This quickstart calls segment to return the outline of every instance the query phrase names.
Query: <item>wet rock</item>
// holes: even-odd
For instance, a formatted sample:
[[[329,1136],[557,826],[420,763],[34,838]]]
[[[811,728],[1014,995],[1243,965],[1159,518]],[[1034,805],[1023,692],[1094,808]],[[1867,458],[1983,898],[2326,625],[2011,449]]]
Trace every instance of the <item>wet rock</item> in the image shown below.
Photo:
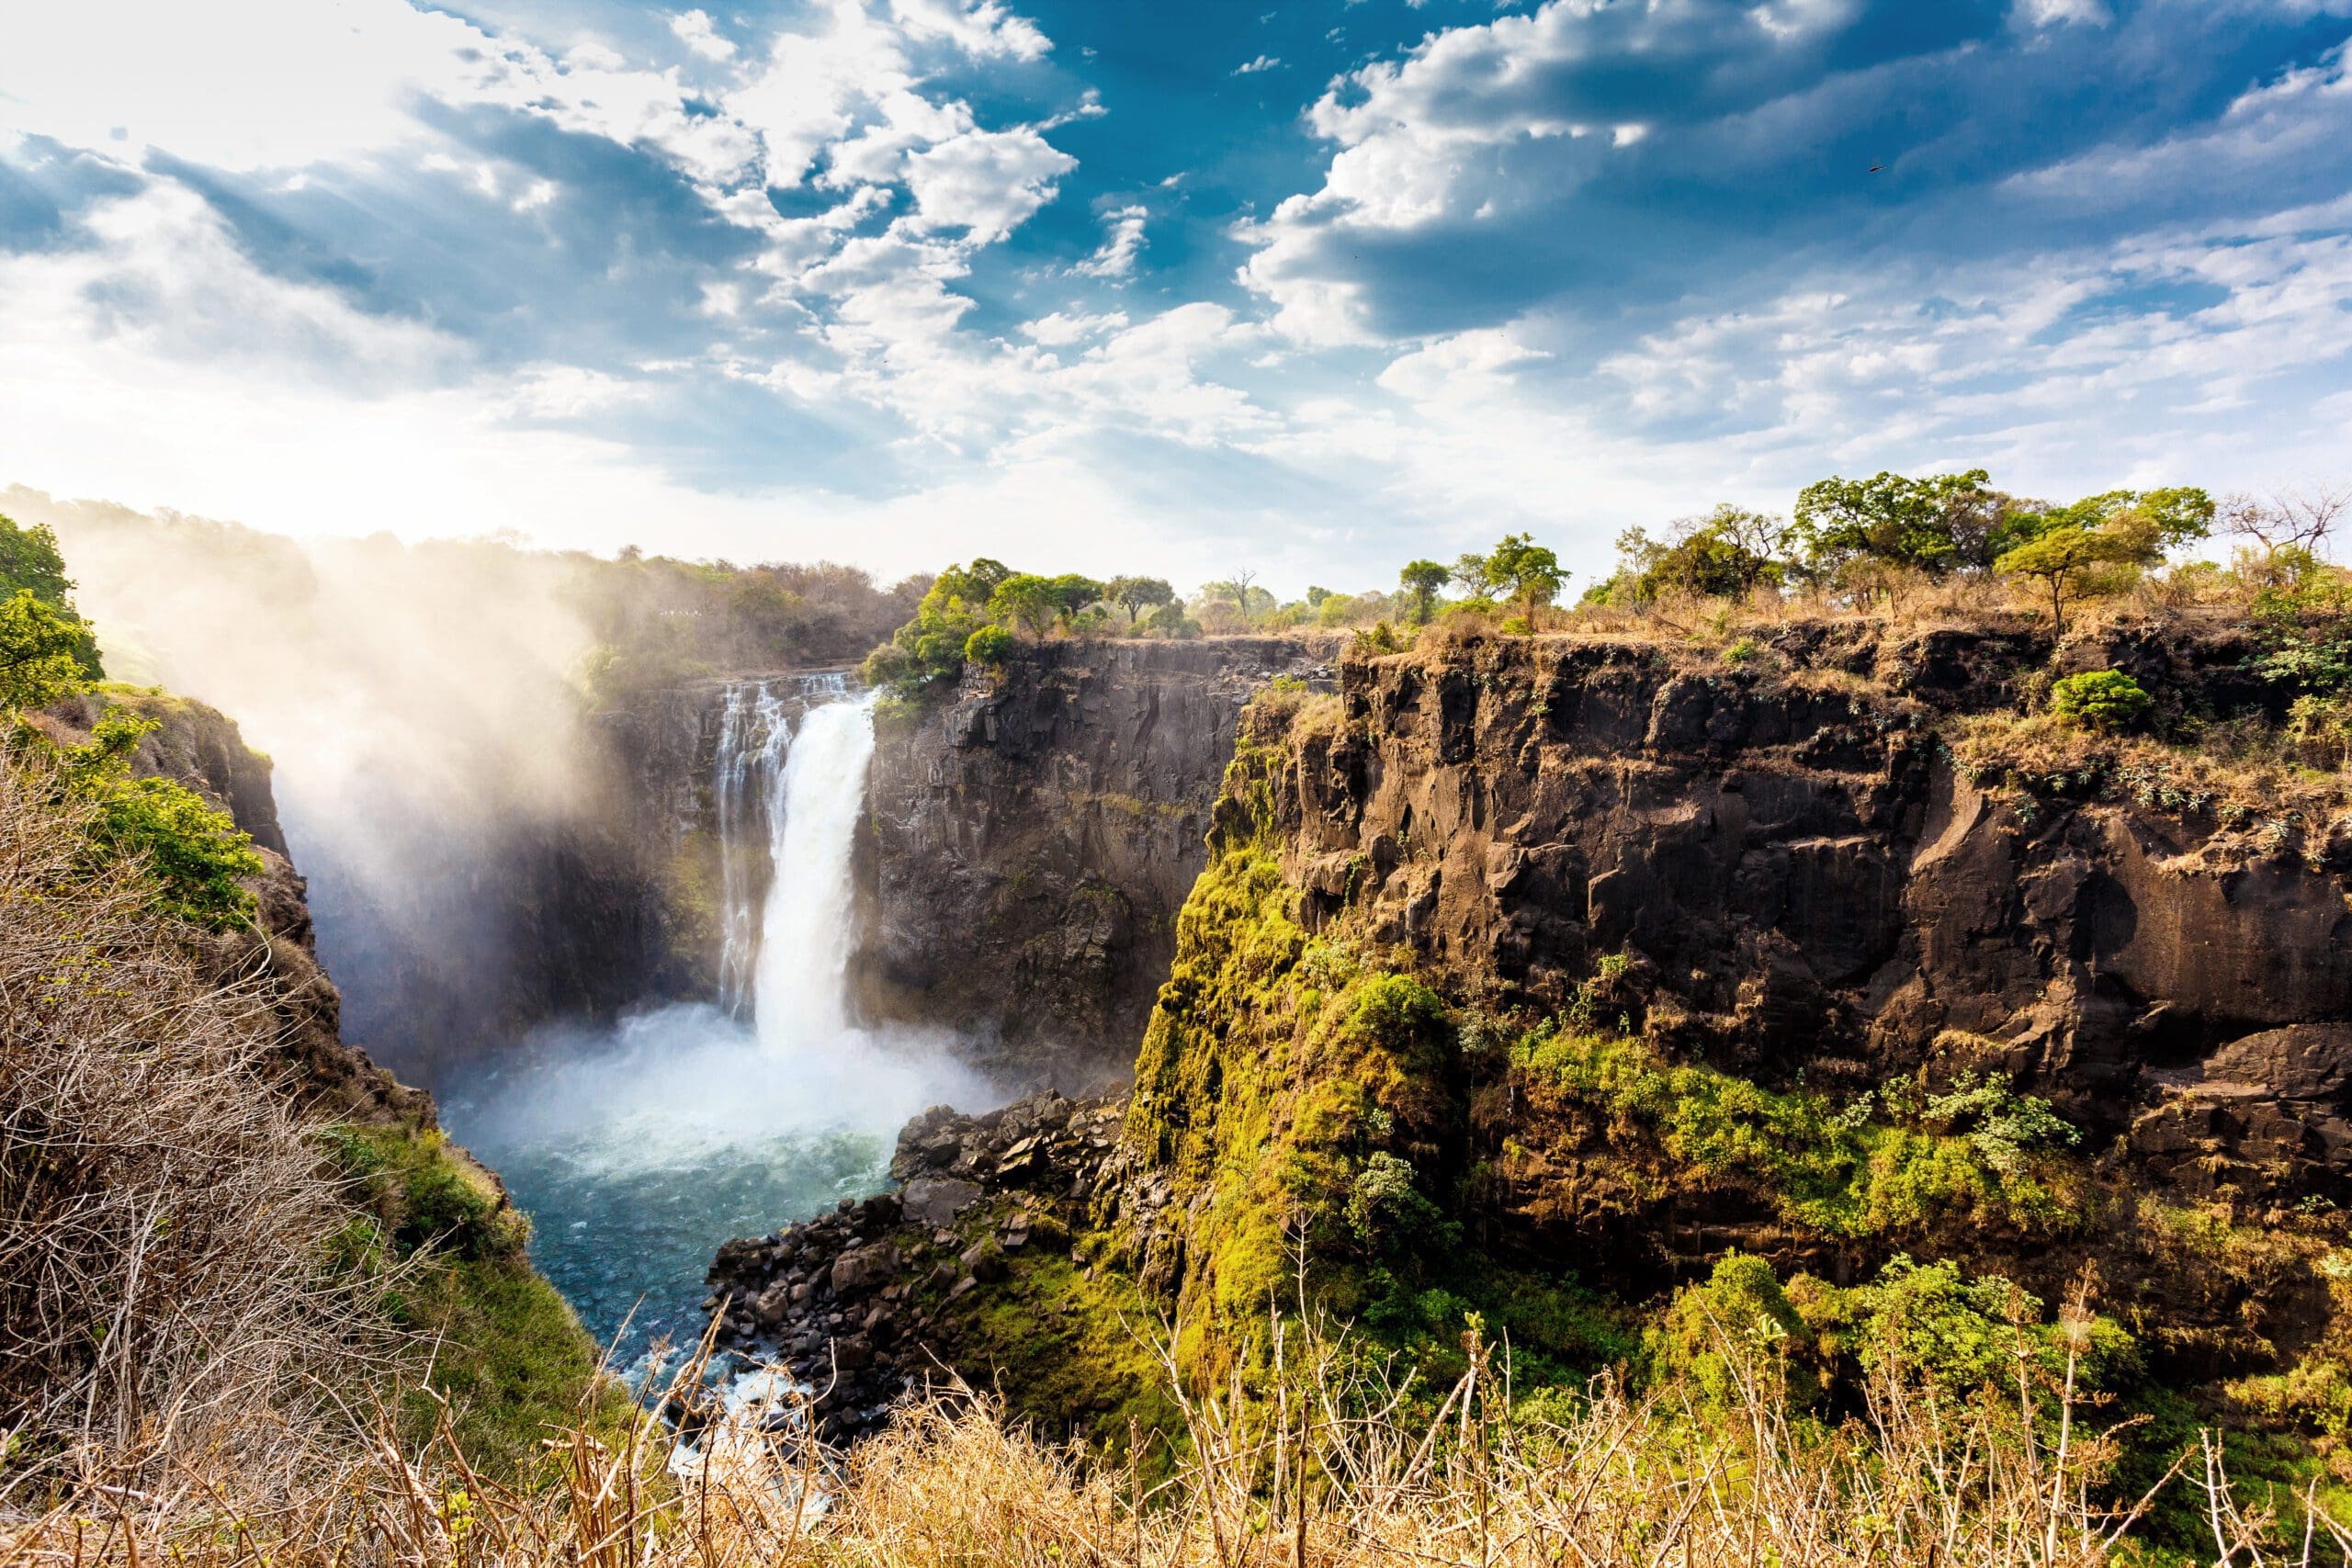
[[[911,1223],[934,1229],[946,1225],[980,1196],[982,1189],[978,1182],[944,1178],[920,1178],[908,1183],[899,1197],[906,1218]]]

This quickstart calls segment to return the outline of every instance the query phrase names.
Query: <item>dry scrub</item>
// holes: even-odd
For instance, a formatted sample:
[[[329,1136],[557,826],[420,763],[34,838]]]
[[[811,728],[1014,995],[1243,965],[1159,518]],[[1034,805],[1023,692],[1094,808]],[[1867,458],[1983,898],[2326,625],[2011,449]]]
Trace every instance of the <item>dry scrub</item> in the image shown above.
[[[262,1090],[278,1029],[260,981],[220,987],[203,977],[173,924],[151,912],[152,890],[138,864],[94,865],[86,814],[40,763],[19,758],[0,769],[0,1500],[96,1478],[131,1488],[233,1451],[243,1489],[255,1493],[311,1472],[328,1432],[333,1394],[380,1349],[352,1261],[330,1256],[353,1213],[287,1097]]]
[[[1946,1405],[1891,1368],[1876,1382],[1867,1413],[1832,1427],[1790,1410],[1772,1344],[1739,1325],[1713,1325],[1734,1375],[1711,1401],[1681,1387],[1637,1396],[1612,1380],[1515,1401],[1504,1356],[1470,1340],[1470,1370],[1449,1390],[1416,1390],[1340,1338],[1276,1324],[1273,1373],[1246,1398],[1238,1386],[1179,1395],[1186,1428],[1155,1463],[1105,1461],[1045,1444],[1006,1422],[999,1404],[958,1383],[905,1407],[888,1431],[844,1457],[798,1440],[808,1425],[797,1396],[714,1423],[699,1359],[680,1370],[659,1403],[687,1418],[699,1452],[648,1420],[610,1447],[578,1429],[549,1435],[539,1472],[518,1483],[470,1466],[448,1422],[424,1455],[404,1458],[389,1437],[264,1509],[230,1510],[216,1470],[155,1494],[88,1493],[43,1516],[0,1522],[0,1566],[159,1562],[232,1568],[394,1563],[422,1568],[593,1563],[598,1568],[1645,1568],[1733,1562],[1786,1568],[2086,1568],[2152,1558],[2132,1533],[2155,1493],[2116,1498],[2107,1489],[2109,1450],[2073,1397],[2074,1372]],[[2288,1500],[2297,1525],[2234,1497],[2209,1438],[2160,1481],[2189,1500],[2210,1538],[2188,1551],[2229,1566],[2340,1560],[2352,1539],[2308,1497]]]

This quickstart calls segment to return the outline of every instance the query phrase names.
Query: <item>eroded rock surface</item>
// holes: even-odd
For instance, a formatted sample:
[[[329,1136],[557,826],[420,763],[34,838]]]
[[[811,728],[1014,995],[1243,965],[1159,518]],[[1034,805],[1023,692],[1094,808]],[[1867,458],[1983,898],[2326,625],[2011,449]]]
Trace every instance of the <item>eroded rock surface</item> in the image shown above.
[[[971,681],[950,701],[879,728],[858,863],[864,931],[852,983],[865,1015],[950,1029],[980,1064],[1015,1079],[1080,1089],[1125,1076],[1173,948],[1173,919],[1206,859],[1203,840],[1242,705],[1275,677],[1329,682],[1330,650],[1321,645],[1271,637],[1189,642],[1069,642],[1024,649],[1000,679]]]

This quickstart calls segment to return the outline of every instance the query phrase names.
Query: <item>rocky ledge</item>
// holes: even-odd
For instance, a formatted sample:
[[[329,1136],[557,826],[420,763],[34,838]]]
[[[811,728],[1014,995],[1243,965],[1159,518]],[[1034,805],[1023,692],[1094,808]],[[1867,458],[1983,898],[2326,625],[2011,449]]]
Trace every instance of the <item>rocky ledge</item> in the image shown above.
[[[818,1424],[829,1440],[849,1441],[881,1426],[892,1404],[910,1389],[960,1375],[984,1381],[991,1370],[975,1362],[967,1303],[978,1288],[1045,1254],[1066,1253],[1098,1196],[1122,1177],[1125,1098],[1072,1100],[1048,1090],[976,1117],[936,1106],[906,1124],[890,1168],[900,1190],[842,1202],[835,1212],[766,1235],[730,1241],[721,1247],[707,1277],[719,1348],[786,1370],[815,1390]]]

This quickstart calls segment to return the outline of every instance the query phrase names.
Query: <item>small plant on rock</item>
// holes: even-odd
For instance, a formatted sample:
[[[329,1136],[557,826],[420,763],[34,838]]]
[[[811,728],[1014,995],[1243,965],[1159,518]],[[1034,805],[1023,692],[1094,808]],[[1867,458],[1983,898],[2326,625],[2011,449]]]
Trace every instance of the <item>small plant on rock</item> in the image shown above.
[[[2051,690],[2051,710],[2097,730],[2111,731],[2127,728],[2144,712],[2152,701],[2147,692],[2132,677],[2114,671],[2098,671],[2070,675],[2055,682]]]

